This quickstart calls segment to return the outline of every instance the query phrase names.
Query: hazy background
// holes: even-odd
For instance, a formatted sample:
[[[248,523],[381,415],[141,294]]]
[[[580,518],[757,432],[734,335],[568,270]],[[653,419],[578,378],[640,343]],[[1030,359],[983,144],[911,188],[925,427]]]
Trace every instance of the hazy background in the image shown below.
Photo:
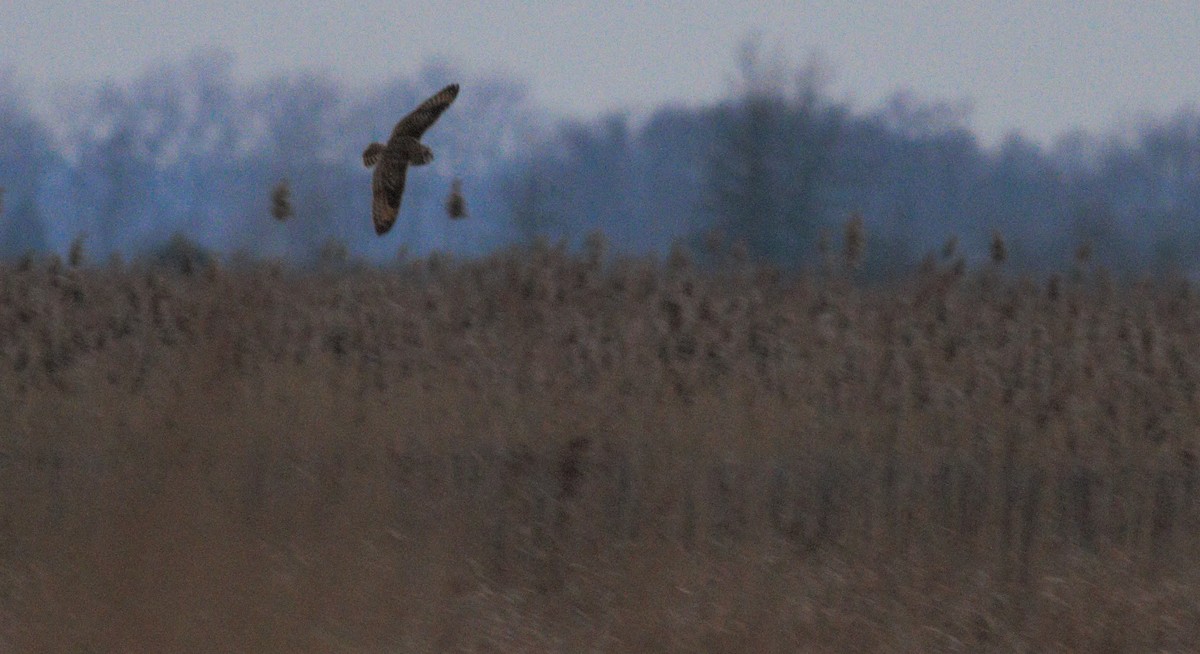
[[[1091,241],[1101,257],[1132,268],[1188,267],[1200,240],[1200,120],[1200,67],[1193,65],[1200,15],[1194,3],[997,3],[792,2],[586,3],[364,2],[334,6],[321,2],[77,2],[9,0],[0,23],[0,184],[6,188],[0,252],[62,248],[83,231],[92,250],[152,251],[177,232],[214,249],[309,256],[331,237],[345,242],[351,252],[379,260],[403,246],[419,253],[441,248],[472,254],[540,233],[573,241],[601,228],[624,250],[660,251],[676,240],[696,242],[712,227],[750,244],[752,253],[785,264],[805,262],[821,229],[834,229],[852,212],[864,214],[877,270],[908,263],[954,234],[977,256],[997,228],[1013,242],[1016,263],[1035,264]],[[452,79],[464,83],[463,96],[426,139],[439,155],[433,168],[412,174],[397,229],[383,240],[370,233],[366,194],[370,175],[356,162],[364,144],[380,137],[415,102]],[[292,185],[300,227],[279,228],[267,216],[270,185],[285,177]],[[451,225],[440,216],[442,196],[454,176],[463,176],[473,220]]]
[[[834,92],[869,107],[902,88],[929,99],[970,100],[974,108],[969,124],[987,144],[1016,129],[1043,142],[1073,128],[1099,130],[1143,111],[1166,113],[1200,98],[1200,68],[1195,65],[1200,13],[1193,1],[1135,2],[1018,1],[986,3],[866,1],[665,2],[661,3],[531,1],[518,4],[468,1],[332,3],[310,0],[282,3],[247,0],[185,3],[139,0],[124,2],[77,2],[73,0],[8,0],[0,56],[32,79],[39,91],[105,79],[129,80],[153,63],[179,58],[199,47],[219,46],[236,55],[235,76],[242,82],[300,69],[320,71],[349,86],[368,87],[398,76],[412,76],[430,57],[446,57],[473,71],[503,71],[528,83],[534,102],[556,112],[585,118],[616,110],[648,111],[665,104],[701,104],[716,101],[727,92],[732,52],[755,29],[795,59],[820,52],[834,70]]]

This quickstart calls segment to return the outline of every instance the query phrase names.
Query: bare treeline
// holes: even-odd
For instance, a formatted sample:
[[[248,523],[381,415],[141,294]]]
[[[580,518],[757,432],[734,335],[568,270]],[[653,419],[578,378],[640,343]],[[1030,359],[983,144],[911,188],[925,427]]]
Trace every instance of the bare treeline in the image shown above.
[[[0,258],[13,259],[27,252],[65,252],[71,235],[86,230],[100,259],[115,251],[138,257],[163,245],[177,232],[212,249],[311,260],[329,238],[338,238],[374,262],[386,262],[397,245],[360,229],[370,210],[370,176],[361,166],[362,144],[391,130],[397,109],[411,106],[450,78],[462,80],[465,92],[455,112],[428,138],[445,166],[408,180],[400,235],[415,254],[447,250],[474,255],[540,236],[580,242],[591,230],[604,230],[625,253],[665,253],[676,239],[693,239],[714,227],[745,243],[750,259],[791,268],[814,264],[819,231],[837,228],[847,214],[860,212],[875,234],[859,268],[880,279],[916,265],[918,256],[958,233],[971,263],[988,261],[991,230],[1004,227],[1008,265],[1048,274],[1047,264],[1080,241],[1093,244],[1095,261],[1120,272],[1192,272],[1200,248],[1200,113],[1191,107],[1099,134],[1074,133],[1045,146],[1015,134],[993,147],[979,142],[965,106],[899,93],[876,107],[857,107],[837,97],[820,65],[773,60],[751,38],[735,61],[729,94],[718,101],[688,108],[663,106],[636,118],[618,112],[593,120],[554,121],[532,100],[520,78],[471,75],[431,61],[415,75],[352,91],[326,75],[299,72],[249,83],[236,79],[232,56],[213,51],[158,65],[125,82],[80,87],[50,114],[39,113],[19,86],[0,79],[0,95],[8,99],[0,117],[0,185],[8,189],[0,232]],[[294,230],[277,230],[267,221],[241,219],[262,213],[266,195],[282,176],[291,182]],[[443,202],[452,171],[469,191],[471,222],[446,222],[459,211]]]

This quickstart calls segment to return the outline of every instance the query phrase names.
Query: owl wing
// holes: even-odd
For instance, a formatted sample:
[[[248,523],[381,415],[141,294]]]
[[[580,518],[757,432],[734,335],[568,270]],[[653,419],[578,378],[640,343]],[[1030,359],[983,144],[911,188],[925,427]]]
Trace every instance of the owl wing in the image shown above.
[[[458,84],[450,84],[426,100],[410,113],[398,122],[392,133],[389,144],[400,138],[407,137],[415,139],[419,139],[423,134],[451,104],[457,96],[459,89]]]
[[[407,164],[386,156],[383,161],[375,168],[372,181],[372,217],[376,233],[381,236],[391,229],[397,217],[406,180]]]

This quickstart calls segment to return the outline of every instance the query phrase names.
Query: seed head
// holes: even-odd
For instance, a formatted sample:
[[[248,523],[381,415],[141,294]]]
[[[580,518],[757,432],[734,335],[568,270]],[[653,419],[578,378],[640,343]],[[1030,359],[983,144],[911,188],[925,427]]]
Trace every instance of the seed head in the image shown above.
[[[445,206],[446,212],[449,218],[456,220],[468,217],[465,199],[462,193],[461,188],[462,184],[460,179],[453,179],[451,189],[446,199]]]
[[[998,230],[994,230],[992,236],[991,245],[990,249],[991,259],[995,264],[1001,264],[1005,262],[1008,256],[1007,247],[1002,234]]]
[[[951,259],[957,254],[958,240],[957,236],[951,236],[943,245],[941,253],[943,259],[947,260]]]
[[[83,244],[86,234],[81,232],[74,237],[70,245],[68,256],[68,263],[71,268],[78,267],[84,262],[84,248]]]
[[[856,268],[861,264],[865,249],[865,229],[862,215],[857,213],[852,215],[845,225],[844,232],[844,255],[846,264],[850,268]]]
[[[726,237],[722,230],[715,228],[704,232],[703,237],[703,245],[706,253],[710,256],[716,256],[721,250],[726,241]]]
[[[1078,264],[1083,265],[1089,262],[1093,253],[1092,244],[1089,242],[1085,242],[1078,247],[1075,253],[1075,259]]]
[[[278,221],[282,222],[293,216],[294,212],[291,204],[289,183],[285,178],[275,185],[271,195],[272,205],[271,212],[273,217]]]
[[[821,228],[818,234],[817,249],[822,258],[823,259],[829,256],[832,248],[831,241],[831,236],[828,229],[824,228]]]

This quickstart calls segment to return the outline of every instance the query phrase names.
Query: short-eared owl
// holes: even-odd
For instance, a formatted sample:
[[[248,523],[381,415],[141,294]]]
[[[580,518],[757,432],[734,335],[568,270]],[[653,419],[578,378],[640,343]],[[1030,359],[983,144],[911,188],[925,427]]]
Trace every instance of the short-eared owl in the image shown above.
[[[451,189],[446,199],[445,207],[448,217],[456,220],[468,217],[465,199],[462,193],[461,187],[462,185],[461,180],[456,178],[452,182]]]
[[[376,233],[382,236],[391,228],[397,217],[406,178],[407,167],[428,164],[433,160],[433,152],[419,141],[421,136],[453,102],[459,91],[458,84],[451,84],[426,100],[396,124],[386,145],[372,142],[363,153],[363,163],[368,168],[375,166],[372,183],[373,198],[372,205],[372,217]]]

